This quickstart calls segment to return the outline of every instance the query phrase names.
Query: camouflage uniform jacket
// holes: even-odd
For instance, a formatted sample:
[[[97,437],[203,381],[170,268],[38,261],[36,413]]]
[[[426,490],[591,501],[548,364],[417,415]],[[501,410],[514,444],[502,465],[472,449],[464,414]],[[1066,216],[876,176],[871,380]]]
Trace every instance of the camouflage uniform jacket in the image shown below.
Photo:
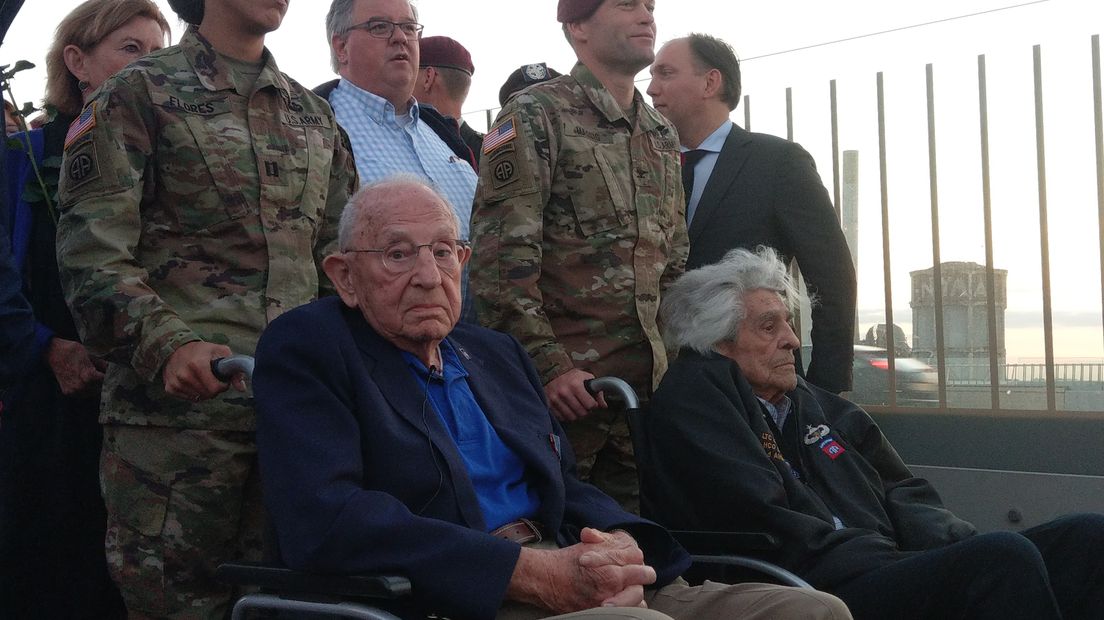
[[[107,81],[69,130],[62,170],[57,252],[63,288],[84,342],[92,352],[111,361],[102,394],[101,421],[212,430],[253,430],[252,400],[232,390],[209,402],[193,404],[165,395],[161,372],[169,356],[182,344],[199,340],[228,345],[235,353],[252,354],[261,331],[276,316],[315,298],[325,277],[320,270],[321,258],[336,247],[336,229],[342,207],[358,183],[347,139],[338,127],[328,104],[281,73],[268,51],[258,78],[242,77],[192,27],[178,44],[138,61]]]
[[[666,368],[666,355],[656,321],[661,291],[683,271],[688,249],[677,131],[636,92],[630,119],[588,68],[580,63],[566,76],[532,86],[509,100],[485,138],[478,190],[472,218],[474,257],[470,276],[482,323],[512,334],[526,346],[545,383],[576,366],[600,376],[613,373],[626,379],[642,396],[656,386]]]

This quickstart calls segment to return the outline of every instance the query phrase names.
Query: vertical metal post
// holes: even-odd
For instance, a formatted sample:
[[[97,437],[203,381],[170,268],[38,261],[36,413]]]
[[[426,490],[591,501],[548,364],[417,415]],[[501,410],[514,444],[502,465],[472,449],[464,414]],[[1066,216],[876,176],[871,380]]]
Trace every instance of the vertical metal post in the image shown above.
[[[848,150],[843,152],[842,162],[841,217],[842,228],[849,248],[854,270],[858,273],[859,256],[858,251],[858,166],[859,152],[855,150]],[[858,314],[857,309],[854,319],[855,343],[860,337]]]
[[[944,317],[940,236],[938,196],[937,164],[933,66],[929,62],[926,66],[927,114],[928,129],[929,189],[930,195],[933,273],[933,288],[935,316],[934,320],[938,385],[939,407],[946,408],[946,387],[948,378],[944,338]]]
[[[743,97],[744,103],[744,129],[747,131],[751,131],[751,123],[750,100],[750,96],[746,95]]]
[[[1045,361],[1046,365],[1047,405],[1049,411],[1056,411],[1056,387],[1055,382],[1052,303],[1050,268],[1048,218],[1045,161],[1045,142],[1042,85],[1041,46],[1036,44],[1033,48],[1037,157],[1041,259]]]
[[[833,203],[836,209],[837,218],[841,218],[842,208],[841,200],[840,167],[839,133],[838,120],[837,93],[836,79],[830,80],[830,112],[833,172],[832,176],[833,182]]]
[[[794,141],[793,122],[792,90],[792,87],[786,87],[786,108],[787,130],[787,140]]]
[[[492,114],[492,110],[493,109],[489,108],[485,110],[486,121],[487,125],[486,125],[488,132],[493,124],[494,118]]]
[[[998,335],[996,321],[996,285],[993,244],[988,127],[986,63],[984,55],[978,55],[978,75],[982,180],[984,233],[986,268],[987,327],[988,331],[990,392],[991,406],[994,410],[999,408],[1000,381],[998,371]]]
[[[877,72],[877,93],[880,183],[883,267],[887,353],[888,361],[888,403],[890,407],[896,407],[895,347],[895,333],[893,319],[892,289],[889,223],[889,213],[885,118],[884,89],[883,72]]]
[[[1102,109],[1104,105],[1102,101],[1100,39],[1099,35],[1092,35],[1092,59],[1095,127],[1095,147],[1097,171],[1098,218],[1101,279],[1102,311],[1102,321],[1104,321],[1104,118],[1102,118]]]
[[[793,134],[793,117],[792,94],[792,87],[786,87],[786,112],[787,140],[792,142],[794,137]],[[794,328],[797,334],[803,335],[805,330],[803,324],[805,315],[801,308],[793,318]],[[804,287],[804,281],[801,275],[799,266],[796,261],[791,259],[789,269],[791,276]],[[811,341],[811,335],[810,340],[806,340],[802,337],[802,342],[807,342]],[[807,364],[808,360],[801,360]]]

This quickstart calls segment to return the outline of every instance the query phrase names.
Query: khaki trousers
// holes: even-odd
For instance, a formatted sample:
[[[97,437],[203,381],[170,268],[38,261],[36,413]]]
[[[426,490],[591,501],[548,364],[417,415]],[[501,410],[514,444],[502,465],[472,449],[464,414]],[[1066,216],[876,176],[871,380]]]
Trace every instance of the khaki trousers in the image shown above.
[[[702,586],[691,586],[681,577],[661,588],[645,590],[646,608],[613,607],[592,609],[549,617],[549,611],[532,605],[513,601],[505,601],[496,615],[496,620],[555,620],[581,618],[591,620],[850,620],[852,616],[842,601],[831,594],[814,590],[759,583],[743,583],[730,585],[707,581]],[[524,544],[530,548],[555,549],[560,547],[553,539]]]
[[[588,620],[726,620],[849,620],[851,616],[843,602],[831,595],[820,591],[757,583],[745,583],[730,585],[706,581],[702,586],[689,586],[682,578],[658,590],[650,590],[645,597],[648,608],[598,608],[562,615],[548,616],[548,611],[526,604],[506,602],[495,620],[540,620],[584,618]]]

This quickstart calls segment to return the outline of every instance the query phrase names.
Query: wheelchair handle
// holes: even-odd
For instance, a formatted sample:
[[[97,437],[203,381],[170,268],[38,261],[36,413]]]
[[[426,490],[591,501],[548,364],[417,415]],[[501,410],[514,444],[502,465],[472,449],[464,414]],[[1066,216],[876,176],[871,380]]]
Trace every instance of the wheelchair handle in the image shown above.
[[[635,391],[627,382],[620,378],[611,376],[606,376],[585,380],[584,384],[585,389],[593,396],[597,396],[599,392],[607,390],[620,396],[625,405],[626,409],[637,409],[640,407],[639,400]]]
[[[238,373],[244,374],[245,378],[251,380],[255,365],[255,361],[253,357],[246,355],[237,354],[226,357],[218,358],[211,360],[211,370],[213,374],[219,381],[228,382]]]

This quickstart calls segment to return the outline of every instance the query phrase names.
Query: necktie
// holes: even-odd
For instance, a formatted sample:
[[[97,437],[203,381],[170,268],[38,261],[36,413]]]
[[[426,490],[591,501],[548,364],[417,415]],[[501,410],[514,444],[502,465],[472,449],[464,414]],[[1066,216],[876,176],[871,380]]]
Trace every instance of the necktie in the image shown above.
[[[684,189],[685,200],[688,206],[692,194],[694,183],[694,170],[696,165],[708,151],[697,149],[683,152],[682,181]]]

